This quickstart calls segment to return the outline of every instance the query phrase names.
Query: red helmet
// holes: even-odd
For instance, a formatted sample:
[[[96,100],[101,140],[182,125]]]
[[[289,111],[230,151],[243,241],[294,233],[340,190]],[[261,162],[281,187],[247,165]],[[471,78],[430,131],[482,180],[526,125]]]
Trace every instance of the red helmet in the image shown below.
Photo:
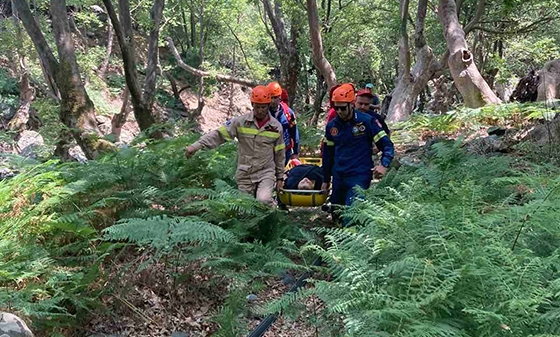
[[[366,88],[367,89],[363,89],[359,90],[356,96],[365,96],[371,98],[373,98],[374,97],[370,89]]]
[[[282,89],[281,100],[285,102],[288,102],[288,94],[286,90],[284,89]]]

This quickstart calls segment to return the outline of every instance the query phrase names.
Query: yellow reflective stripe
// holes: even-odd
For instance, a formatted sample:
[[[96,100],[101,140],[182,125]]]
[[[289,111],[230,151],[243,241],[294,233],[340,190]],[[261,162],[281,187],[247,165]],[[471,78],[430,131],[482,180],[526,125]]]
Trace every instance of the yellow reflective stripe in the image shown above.
[[[243,134],[253,135],[257,135],[269,138],[276,139],[281,135],[278,132],[264,131],[259,132],[259,130],[252,128],[242,127],[238,127],[237,129],[238,133]]]
[[[276,146],[275,146],[274,150],[275,152],[277,151],[284,150],[286,146],[284,145],[286,144],[281,144]]]
[[[219,128],[219,130],[220,134],[227,140],[225,141],[230,141],[232,140],[225,126],[223,126]]]
[[[238,127],[237,130],[239,133],[243,134],[256,135],[258,134],[258,130],[251,128],[242,127]]]
[[[258,135],[266,137],[275,139],[279,137],[280,135],[279,133],[275,132],[265,131],[261,131],[263,132],[259,132]]]
[[[326,140],[325,143],[327,146],[333,146],[336,144],[332,141]]]
[[[377,143],[382,137],[387,136],[386,132],[384,131],[380,131],[380,132],[376,134],[373,138],[374,142]]]

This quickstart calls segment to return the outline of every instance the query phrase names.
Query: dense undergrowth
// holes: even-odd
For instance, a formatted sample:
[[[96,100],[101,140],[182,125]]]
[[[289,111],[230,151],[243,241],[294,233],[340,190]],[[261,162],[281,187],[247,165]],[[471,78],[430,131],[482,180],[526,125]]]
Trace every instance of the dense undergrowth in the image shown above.
[[[391,137],[398,142],[405,142],[413,138],[440,135],[452,135],[458,132],[467,133],[475,131],[482,127],[493,126],[503,126],[513,128],[521,128],[526,126],[530,123],[540,120],[549,120],[554,117],[554,113],[544,102],[538,103],[515,103],[495,105],[490,105],[476,109],[472,109],[463,107],[447,113],[439,115],[421,114],[415,114],[409,120],[399,123],[394,126],[396,130]]]
[[[427,153],[418,167],[402,167],[365,192],[366,198],[345,212],[356,226],[349,229],[317,229],[317,235],[326,239],[327,246],[318,245],[313,236],[288,221],[285,214],[262,205],[235,190],[235,144],[227,144],[214,151],[201,152],[189,161],[183,157],[184,146],[194,140],[191,136],[143,145],[139,143],[85,164],[35,161],[16,157],[9,158],[19,174],[0,183],[0,308],[30,317],[36,330],[49,336],[64,335],[85,325],[92,316],[110,312],[113,308],[101,299],[126,291],[122,284],[113,284],[116,275],[138,274],[156,264],[175,285],[188,284],[191,263],[215,277],[208,284],[227,283],[219,308],[214,308],[215,336],[238,336],[246,330],[246,294],[262,289],[262,279],[286,270],[309,270],[303,257],[321,255],[325,263],[324,271],[332,277],[314,281],[314,286],[270,304],[265,310],[298,315],[293,305],[310,295],[317,295],[327,307],[312,318],[322,336],[343,334],[353,336],[560,336],[560,229],[560,186],[559,171],[549,156],[521,155],[490,157],[469,155],[459,142],[437,142]],[[401,130],[422,133],[432,128],[435,133],[450,134],[487,125],[522,126],[527,120],[544,117],[548,110],[541,105],[514,105],[497,115],[487,108],[430,118],[416,117]],[[304,144],[316,144],[321,133],[311,127],[302,132]]]
[[[545,157],[536,163],[508,156],[488,157],[470,155],[461,148],[461,141],[439,143],[432,146],[425,163],[416,168],[402,168],[365,192],[365,200],[358,202],[344,213],[356,226],[349,229],[316,229],[325,235],[326,246],[308,245],[302,249],[321,255],[333,280],[314,282],[314,288],[282,299],[272,308],[287,307],[310,294],[318,295],[327,305],[322,320],[333,321],[342,315],[344,336],[560,336],[560,180],[558,167],[546,163]],[[322,336],[328,336],[333,324],[322,324]]]
[[[288,223],[282,213],[261,204],[237,191],[232,180],[235,168],[235,144],[225,145],[217,151],[207,151],[187,161],[183,154],[184,145],[191,139],[183,138],[124,149],[87,164],[49,162],[39,163],[12,157],[21,172],[13,178],[0,182],[0,301],[3,309],[29,316],[35,329],[47,335],[55,335],[69,328],[82,326],[92,314],[112,309],[103,306],[98,299],[118,289],[110,284],[103,285],[103,281],[111,271],[112,259],[122,259],[123,248],[132,257],[142,254],[149,257],[138,267],[132,268],[128,272],[137,273],[154,263],[164,264],[167,276],[179,284],[187,279],[175,267],[199,262],[208,272],[229,279],[231,294],[240,294],[248,291],[249,281],[298,266],[289,259],[296,250],[295,241],[309,239],[299,228]],[[217,322],[231,331],[228,336],[236,335],[243,325],[237,321],[237,313],[244,309],[233,302],[233,308],[226,308],[216,318]],[[120,263],[118,268],[126,268],[127,264]]]

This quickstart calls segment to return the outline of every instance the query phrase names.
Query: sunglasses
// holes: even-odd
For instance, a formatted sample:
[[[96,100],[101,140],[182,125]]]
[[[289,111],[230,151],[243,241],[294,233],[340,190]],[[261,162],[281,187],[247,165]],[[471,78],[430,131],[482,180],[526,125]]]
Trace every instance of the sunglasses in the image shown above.
[[[343,111],[347,110],[348,106],[346,105],[344,106],[335,106],[333,107],[335,111]]]

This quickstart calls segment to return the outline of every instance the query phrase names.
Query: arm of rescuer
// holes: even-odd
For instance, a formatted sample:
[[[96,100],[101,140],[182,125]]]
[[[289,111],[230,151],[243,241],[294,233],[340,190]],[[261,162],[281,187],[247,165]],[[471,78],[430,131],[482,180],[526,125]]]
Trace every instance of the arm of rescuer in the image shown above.
[[[322,164],[324,179],[321,190],[326,192],[329,188],[332,175],[332,171],[334,164],[335,145],[331,133],[332,123],[327,124],[323,146],[322,157]]]
[[[288,131],[293,144],[293,153],[292,157],[296,157],[295,158],[299,157],[299,133],[297,125],[296,118],[294,111],[290,108],[291,121],[289,127]]]
[[[276,184],[276,188],[277,192],[283,188],[285,167],[285,161],[286,153],[285,148],[286,148],[285,144],[284,139],[280,133],[274,144],[274,158],[275,166]]]
[[[370,123],[371,133],[373,138],[372,140],[378,149],[382,152],[381,161],[380,165],[375,166],[373,169],[374,176],[377,178],[381,178],[387,171],[387,169],[390,165],[394,157],[394,145],[378,120],[372,118]]]
[[[213,149],[227,141],[233,140],[237,135],[237,127],[239,123],[239,118],[234,118],[230,123],[210,132],[204,135],[196,142],[186,148],[185,155],[188,159],[196,152],[201,149]]]

